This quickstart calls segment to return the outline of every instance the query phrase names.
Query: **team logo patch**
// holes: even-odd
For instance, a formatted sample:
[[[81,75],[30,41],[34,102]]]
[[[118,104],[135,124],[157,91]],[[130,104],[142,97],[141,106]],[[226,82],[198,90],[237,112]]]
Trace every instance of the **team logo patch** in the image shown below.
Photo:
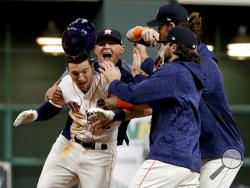
[[[107,28],[104,32],[105,36],[106,34],[111,35],[112,30],[108,29]]]

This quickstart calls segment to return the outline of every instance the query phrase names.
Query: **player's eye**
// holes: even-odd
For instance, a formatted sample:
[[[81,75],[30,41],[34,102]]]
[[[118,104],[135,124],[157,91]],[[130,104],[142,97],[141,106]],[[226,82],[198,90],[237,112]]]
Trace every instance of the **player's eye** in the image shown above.
[[[75,77],[76,77],[80,74],[77,72],[72,72],[71,74]]]

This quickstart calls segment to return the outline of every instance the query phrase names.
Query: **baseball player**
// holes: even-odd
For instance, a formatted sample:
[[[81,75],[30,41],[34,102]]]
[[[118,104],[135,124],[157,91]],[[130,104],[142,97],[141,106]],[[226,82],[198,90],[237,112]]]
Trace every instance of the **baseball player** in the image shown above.
[[[133,78],[131,74],[131,66],[121,59],[121,57],[124,52],[124,48],[121,35],[119,31],[112,29],[104,29],[98,33],[95,48],[95,53],[97,57],[97,60],[95,60],[94,65],[95,70],[98,72],[99,64],[104,61],[110,61],[114,63],[118,67],[122,74],[122,78],[121,79],[127,83],[133,82]],[[46,99],[51,99],[55,103],[62,106],[64,105],[64,102],[61,91],[59,87],[57,87],[58,83],[55,83],[46,93]],[[130,109],[128,110],[134,109],[134,106],[117,99],[110,97],[102,100],[107,107],[116,106],[116,107]],[[124,139],[128,145],[128,138],[126,134],[127,124],[128,126],[129,121],[123,121],[121,126],[119,127],[118,136],[118,145],[122,145]],[[70,139],[70,134],[69,134],[71,118],[69,117],[67,122],[62,132],[62,134],[65,138]],[[108,103],[114,103],[112,105]]]
[[[200,133],[200,122],[198,110],[204,78],[201,72],[198,55],[196,51],[196,38],[193,32],[188,29],[180,27],[173,28],[167,37],[158,42],[164,43],[164,56],[169,63],[165,63],[160,69],[156,71],[149,77],[138,83],[132,83],[126,84],[120,80],[120,74],[113,64],[107,62],[103,62],[101,71],[110,84],[108,91],[112,94],[118,97],[134,104],[148,103],[153,110],[150,137],[150,150],[148,159],[143,164],[136,174],[129,187],[145,188],[170,187],[198,187],[198,182],[200,167],[199,137]],[[140,61],[139,53],[135,50],[133,57],[134,61]],[[137,80],[137,76],[133,79]]]
[[[111,61],[118,67],[122,74],[122,78],[121,79],[127,83],[133,81],[133,77],[130,73],[130,66],[124,61],[120,59],[120,58],[124,51],[124,47],[122,44],[121,36],[120,32],[112,29],[105,29],[98,33],[95,47],[95,52],[97,57],[97,61],[94,61],[94,65],[95,71],[98,71],[99,66],[99,62],[105,61]],[[61,151],[63,145],[67,144],[71,138],[70,131],[70,127],[72,123],[72,119],[69,115],[65,126],[62,131],[62,132],[58,137],[51,150],[47,158],[44,166],[51,163],[49,161],[53,161],[54,155]],[[49,89],[46,95],[56,104],[63,106],[64,104],[64,98],[63,100],[61,90],[56,84],[51,88]],[[127,126],[129,121],[123,121],[118,129],[118,136],[117,145],[121,145],[124,139],[128,143],[126,132]],[[116,99],[112,101],[113,104],[115,100],[116,107],[123,108],[130,110],[135,108],[131,105],[118,99]],[[110,100],[115,98],[108,97],[110,98],[104,98],[104,102],[107,107]],[[121,119],[125,119],[125,115],[121,112]],[[146,115],[150,115],[150,110]],[[77,178],[74,183],[78,182]],[[128,119],[130,119],[134,116],[132,116]],[[102,41],[106,41],[105,43]]]
[[[118,121],[107,122],[101,121],[95,123],[88,121],[86,111],[89,107],[95,107],[98,99],[103,98],[108,85],[99,73],[95,73],[92,63],[87,59],[81,59],[77,60],[67,60],[69,74],[62,78],[62,80],[59,86],[62,90],[65,102],[68,104],[70,109],[69,114],[73,121],[70,130],[71,137],[70,144],[58,155],[44,168],[37,187],[68,187],[69,183],[72,184],[72,179],[80,178],[79,180],[81,187],[105,187],[109,188],[110,184],[111,172],[115,161],[117,140],[117,132],[120,122]],[[44,113],[48,113],[48,109],[58,108],[56,107],[51,107],[52,103],[48,102],[37,110],[32,110],[26,111],[20,114],[15,123],[16,124],[23,123],[23,122],[27,123],[27,119],[33,115],[33,120],[40,120],[40,116],[44,116]],[[113,120],[114,114],[111,114],[110,120]],[[102,127],[105,122],[106,129]]]
[[[66,53],[71,54],[67,59],[68,69],[69,75],[64,76],[59,85],[62,91],[65,103],[69,104],[70,110],[69,114],[71,119],[70,132],[70,144],[63,136],[59,136],[50,153],[47,159],[38,183],[38,187],[69,187],[79,181],[81,187],[110,187],[111,172],[115,161],[116,151],[116,142],[118,125],[121,123],[117,121],[112,122],[100,121],[96,123],[88,121],[86,111],[89,108],[98,105],[98,100],[104,98],[107,88],[107,84],[98,72],[94,71],[94,63],[86,58],[95,40],[93,33],[94,29],[92,24],[85,20],[76,20],[67,27],[63,35],[63,46]],[[22,112],[17,118],[14,123],[15,126],[33,121],[46,120],[57,114],[61,110],[61,106],[56,105],[52,101],[48,101],[36,110],[30,110]],[[121,45],[111,37],[111,41],[109,37],[105,37],[105,45],[113,44],[114,48]],[[114,111],[109,111],[108,120],[117,120]],[[80,46],[81,51],[72,45]],[[98,36],[100,37],[104,32],[101,32]],[[113,31],[109,29],[109,35]],[[72,40],[76,41],[72,44]],[[97,174],[98,178],[94,177]]]
[[[69,105],[70,109],[69,116],[73,119],[70,131],[71,140],[69,144],[61,142],[62,144],[61,148],[57,148],[53,155],[44,167],[38,183],[37,187],[70,187],[78,179],[82,187],[109,187],[110,183],[111,173],[115,160],[116,152],[116,141],[118,125],[121,123],[117,121],[106,123],[109,128],[99,128],[103,121],[94,124],[88,121],[86,111],[90,106],[96,106],[98,99],[104,97],[107,86],[104,79],[102,79],[100,74],[94,71],[94,66],[90,60],[86,59],[91,48],[91,40],[94,47],[95,39],[95,31],[93,25],[89,21],[82,19],[78,19],[67,27],[63,36],[64,43],[67,44],[67,35],[74,36],[83,44],[81,54],[73,53],[67,59],[67,66],[69,75],[63,77],[60,86],[63,92],[65,102]],[[22,112],[17,118],[14,123],[16,126],[20,124],[27,123],[37,120],[44,120],[49,118],[58,113],[62,109],[58,106],[55,106],[51,101],[46,103],[36,110],[30,110]],[[81,32],[80,36],[78,31]],[[67,48],[64,48],[67,52]]]
[[[222,75],[216,63],[217,60],[214,54],[207,49],[206,45],[201,42],[200,38],[202,23],[201,16],[197,13],[192,13],[188,19],[188,14],[184,7],[178,4],[171,4],[169,5],[164,5],[160,7],[155,20],[148,22],[148,26],[158,26],[158,33],[150,28],[140,27],[136,27],[132,29],[127,33],[127,37],[132,41],[145,43],[154,46],[156,41],[167,35],[169,30],[177,25],[186,25],[194,31],[199,38],[199,44],[197,50],[202,62],[201,67],[206,79],[199,108],[199,113],[201,117],[201,125],[200,148],[202,159],[202,165],[200,177],[200,188],[217,187],[222,187],[229,188],[241,166],[240,164],[237,168],[224,168],[214,179],[210,177],[222,164],[221,158],[224,152],[230,148],[232,148],[243,156],[244,152],[244,146],[236,126],[224,89],[224,84]],[[145,60],[141,67],[149,74],[159,67],[159,63],[147,57],[145,50],[142,54]],[[230,157],[232,161],[237,160],[243,160],[242,158],[231,156]]]

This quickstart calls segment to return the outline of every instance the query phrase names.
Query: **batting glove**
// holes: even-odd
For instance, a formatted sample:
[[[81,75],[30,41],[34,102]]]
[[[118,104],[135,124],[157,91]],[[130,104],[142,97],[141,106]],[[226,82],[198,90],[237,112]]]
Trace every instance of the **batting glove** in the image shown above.
[[[36,120],[38,116],[38,114],[36,110],[27,110],[22,112],[17,116],[17,117],[13,124],[15,126],[21,125],[22,124],[26,124],[32,122]]]
[[[141,36],[146,43],[150,44],[151,48],[152,47],[156,46],[156,42],[159,41],[159,33],[153,29],[152,28],[149,28],[145,29],[143,32],[142,30]]]
[[[112,121],[114,119],[115,113],[111,110],[105,110],[101,108],[93,107],[87,110],[88,121],[89,120],[93,121],[102,120],[107,120]]]

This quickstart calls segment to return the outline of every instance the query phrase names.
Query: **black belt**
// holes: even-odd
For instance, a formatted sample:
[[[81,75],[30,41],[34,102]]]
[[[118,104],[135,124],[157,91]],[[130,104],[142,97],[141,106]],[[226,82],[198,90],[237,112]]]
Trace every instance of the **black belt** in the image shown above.
[[[79,139],[76,137],[74,137],[76,143],[80,144],[80,145],[86,149],[93,150],[106,150],[107,148],[107,144],[98,143],[94,142],[89,142],[83,141]]]

